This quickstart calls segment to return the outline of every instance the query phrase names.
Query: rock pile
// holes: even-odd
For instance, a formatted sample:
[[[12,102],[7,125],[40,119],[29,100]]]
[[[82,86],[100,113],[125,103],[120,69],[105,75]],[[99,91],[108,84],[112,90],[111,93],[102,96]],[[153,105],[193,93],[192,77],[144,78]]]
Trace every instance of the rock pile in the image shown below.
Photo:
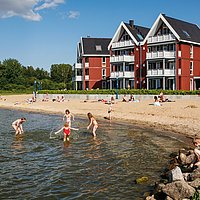
[[[169,165],[165,170],[165,172],[161,175],[161,179],[160,182],[155,184],[153,195],[146,197],[146,200],[190,200],[200,200],[200,167],[193,165],[198,161],[194,152],[194,150],[189,150],[181,149],[177,155],[173,156],[174,157],[170,160]]]

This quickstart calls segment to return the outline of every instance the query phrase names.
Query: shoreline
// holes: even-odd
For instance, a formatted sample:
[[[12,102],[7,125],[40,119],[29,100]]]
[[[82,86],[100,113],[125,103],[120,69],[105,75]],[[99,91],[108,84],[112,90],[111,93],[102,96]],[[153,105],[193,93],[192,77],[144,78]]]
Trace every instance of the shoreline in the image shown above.
[[[194,135],[200,136],[200,126],[199,122],[200,116],[200,100],[177,100],[174,102],[166,102],[161,105],[163,106],[156,106],[148,105],[154,101],[152,100],[143,100],[140,102],[124,102],[118,101],[113,105],[112,118],[111,124],[113,120],[113,122],[121,122],[126,124],[129,123],[138,126],[153,128],[155,130],[160,130],[178,133],[190,138],[194,137]],[[33,96],[32,95],[5,95],[6,100],[0,100],[0,109],[11,109],[24,111],[29,112],[33,112],[51,114],[59,114],[64,115],[64,110],[69,109],[75,116],[79,116],[82,118],[87,118],[86,113],[90,112],[94,115],[97,120],[105,120],[104,117],[108,116],[107,110],[108,112],[109,105],[102,102],[89,100],[85,102],[81,100],[75,99],[68,99],[63,102],[54,102],[50,101],[46,102],[39,101],[29,104],[25,101]]]

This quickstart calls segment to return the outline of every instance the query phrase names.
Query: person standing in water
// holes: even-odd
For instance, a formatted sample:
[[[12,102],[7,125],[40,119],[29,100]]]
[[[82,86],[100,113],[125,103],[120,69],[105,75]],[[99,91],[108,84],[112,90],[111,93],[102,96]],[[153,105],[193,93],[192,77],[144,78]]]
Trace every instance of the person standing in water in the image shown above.
[[[69,123],[70,128],[71,126],[71,117],[74,121],[74,115],[71,114],[68,108],[67,110],[66,108],[65,113],[63,117],[63,121],[64,121],[66,117],[66,122]]]
[[[26,120],[27,119],[23,117],[23,118],[18,119],[16,120],[12,123],[12,127],[13,127],[15,131],[15,135],[21,134],[25,131],[23,131],[22,122],[23,124]]]
[[[64,127],[63,127],[59,130],[56,132],[54,133],[57,134],[62,130],[63,130],[64,137],[64,141],[63,139],[64,143],[66,140],[69,141],[69,137],[71,132],[71,130],[78,130],[80,129],[70,127],[68,122],[65,122]]]
[[[96,120],[93,115],[89,112],[87,115],[89,120],[89,125],[87,127],[88,130],[92,124],[93,126],[93,131],[92,132],[94,137],[96,137],[96,131],[98,127],[98,124]]]

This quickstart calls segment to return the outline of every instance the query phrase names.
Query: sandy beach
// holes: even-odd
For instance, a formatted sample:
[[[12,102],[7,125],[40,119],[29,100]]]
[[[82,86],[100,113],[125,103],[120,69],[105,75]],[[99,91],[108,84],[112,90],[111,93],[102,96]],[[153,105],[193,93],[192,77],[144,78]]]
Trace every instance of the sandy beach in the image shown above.
[[[162,103],[162,106],[158,106],[148,105],[154,101],[152,100],[145,100],[138,102],[125,102],[117,101],[113,104],[112,119],[111,123],[115,121],[122,121],[139,125],[148,126],[157,129],[163,130],[167,130],[187,135],[193,137],[196,133],[196,135],[200,136],[200,125],[199,121],[200,117],[200,100],[185,100],[179,99],[174,102],[168,102]],[[31,104],[27,103],[27,99],[31,98],[33,96],[31,95],[7,95],[2,97],[4,98],[0,100],[0,108],[12,109],[29,111],[38,112],[43,112],[59,114],[63,115],[65,110],[68,109],[75,115],[82,117],[87,117],[86,115],[89,111],[95,116],[97,120],[104,120],[104,117],[108,116],[109,105],[102,102],[97,101],[89,100],[85,102],[77,99],[70,99],[63,102],[53,102],[50,100],[47,102],[43,102],[39,100]]]

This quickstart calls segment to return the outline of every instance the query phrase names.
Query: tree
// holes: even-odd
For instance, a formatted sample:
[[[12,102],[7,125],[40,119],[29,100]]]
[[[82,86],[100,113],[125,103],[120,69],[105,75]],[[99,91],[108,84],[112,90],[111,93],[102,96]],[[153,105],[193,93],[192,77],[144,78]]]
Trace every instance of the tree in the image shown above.
[[[5,78],[7,83],[16,84],[20,84],[24,83],[25,79],[24,81],[23,72],[23,68],[21,64],[15,59],[7,59],[2,62],[3,74],[4,78]]]
[[[52,65],[50,70],[51,80],[58,83],[63,83],[65,84],[65,88],[70,89],[71,87],[72,71],[72,66],[68,64],[55,64],[53,65]]]

